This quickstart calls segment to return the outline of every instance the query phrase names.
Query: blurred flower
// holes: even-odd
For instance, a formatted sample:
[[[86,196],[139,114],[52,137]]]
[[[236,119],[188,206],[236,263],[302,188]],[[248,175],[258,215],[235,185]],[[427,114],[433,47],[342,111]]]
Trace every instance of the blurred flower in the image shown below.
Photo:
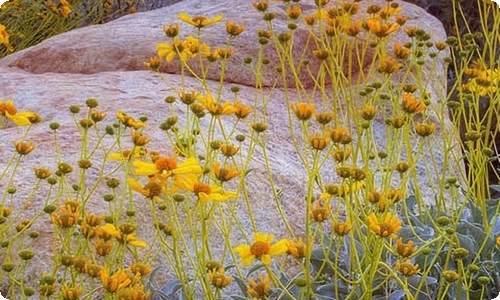
[[[382,38],[387,36],[392,33],[398,30],[400,26],[396,23],[390,23],[382,20],[381,18],[377,17],[370,17],[365,21],[365,25],[368,29],[368,31],[374,34],[378,37]]]
[[[125,288],[119,289],[117,293],[116,292],[117,300],[148,300],[150,295],[152,291],[146,288],[141,284],[137,283],[132,285]]]
[[[113,224],[108,223],[104,225],[99,227],[99,231],[101,231],[100,235],[104,234],[110,236],[115,237],[120,243],[124,244],[128,244],[135,247],[139,247],[143,248],[147,247],[147,243],[136,238],[135,234],[124,234],[113,225]]]
[[[127,115],[127,114],[120,110],[118,110],[117,115],[118,118],[123,125],[127,127],[132,127],[135,129],[139,129],[145,127],[145,123],[144,122],[135,120],[133,117]]]
[[[125,271],[124,269],[119,269],[111,276],[108,269],[102,269],[100,272],[100,278],[104,288],[109,292],[114,293],[121,289],[125,288],[132,284],[133,280]]]
[[[294,241],[290,240],[286,240],[287,242],[287,253],[295,258],[300,260],[306,257],[312,247],[305,244],[304,243],[302,238],[298,238],[300,239]]]
[[[9,34],[8,34],[4,25],[0,24],[0,44],[3,44],[9,51],[13,51],[14,50],[12,46],[10,45],[9,40]],[[1,103],[1,99],[0,101]]]
[[[406,113],[411,114],[421,112],[426,108],[426,104],[415,97],[410,93],[405,92],[403,95],[402,104],[402,108]]]
[[[220,267],[222,268],[215,268],[211,270],[208,271],[208,274],[210,282],[214,287],[218,289],[222,289],[224,288],[232,282],[233,278],[225,276],[225,272],[224,268]]]
[[[391,74],[403,68],[403,65],[396,60],[396,59],[391,56],[387,56],[387,57],[381,60],[377,69],[378,72],[382,73]]]
[[[274,244],[271,244],[274,238],[274,234],[267,234],[258,232],[254,234],[254,242],[250,245],[240,245],[234,248],[234,251],[239,254],[242,260],[242,265],[247,266],[251,264],[255,259],[259,259],[265,265],[269,265],[271,262],[271,256],[277,256],[283,254],[287,252],[287,240],[283,239]]]
[[[14,146],[19,155],[27,155],[33,151],[36,147],[36,146],[34,142],[30,142],[14,141]]]
[[[342,222],[338,220],[333,220],[332,223],[332,228],[335,234],[339,236],[344,236],[348,234],[351,231],[352,227],[349,221]]]
[[[181,61],[185,62],[193,56],[193,55],[190,51],[183,43],[178,37],[174,37],[174,38],[171,44],[163,42],[157,44],[156,49],[160,58],[161,59],[165,57],[166,61],[171,62],[177,55]]]
[[[399,272],[403,274],[404,276],[409,277],[418,274],[420,271],[419,266],[420,265],[411,263],[411,261],[407,260],[403,261],[405,262],[396,261],[396,266]]]
[[[262,274],[258,274],[258,278],[259,282],[258,283],[256,282],[251,278],[248,279],[250,284],[247,289],[248,294],[253,297],[254,300],[257,299],[268,299],[267,297],[270,291],[271,283],[269,273],[264,276]]]
[[[205,96],[200,95],[199,94],[198,99],[205,107],[210,114],[215,115],[230,115],[236,112],[235,108],[231,103],[227,102],[223,103],[223,104],[218,101],[216,101],[209,93]]]
[[[331,214],[330,209],[330,207],[328,203],[323,203],[323,201],[315,201],[315,203],[310,205],[310,216],[314,221],[318,222],[322,222],[326,220],[330,215]]]
[[[188,175],[184,176],[178,176],[174,178],[174,185],[178,188],[193,192],[197,196],[199,200],[204,201],[225,201],[237,198],[238,194],[235,192],[224,191],[221,186],[215,185],[209,185],[205,183],[198,181],[197,176]]]
[[[419,136],[424,137],[430,136],[435,130],[436,126],[436,124],[432,122],[428,123],[419,123],[415,124],[415,131]]]
[[[237,36],[241,34],[245,29],[245,28],[244,24],[237,24],[236,22],[232,21],[226,21],[226,29],[227,33],[231,36]]]
[[[390,213],[386,213],[382,215],[382,220],[381,218],[380,222],[375,213],[371,213],[366,219],[369,227],[375,234],[385,238],[385,237],[396,238],[396,234],[402,227],[402,221],[398,219],[397,215]]]
[[[235,116],[239,119],[243,119],[247,117],[251,112],[251,107],[245,105],[238,101],[234,101],[234,103],[233,105],[235,109],[235,113],[234,111]]]
[[[225,182],[237,177],[241,174],[240,173],[236,168],[237,167],[231,166],[227,167],[225,166],[221,168],[220,163],[221,162],[215,162],[212,164],[214,175],[215,173],[216,178],[222,182]]]
[[[6,118],[12,121],[19,126],[24,126],[32,124],[29,118],[35,118],[37,115],[34,113],[29,111],[19,112],[17,108],[14,104],[13,100],[9,99],[6,101],[4,103],[0,97],[0,114]]]
[[[302,121],[305,121],[311,118],[315,111],[315,104],[313,103],[307,103],[303,102],[297,103],[293,102],[295,103],[291,103],[291,108],[297,118]]]
[[[66,200],[64,204],[59,207],[59,212],[55,212],[51,213],[52,221],[57,226],[64,228],[68,228],[74,226],[80,216],[80,206],[78,202],[69,200]]]
[[[214,24],[222,20],[224,16],[220,15],[217,15],[214,17],[210,19],[204,16],[196,16],[192,17],[185,13],[182,12],[178,14],[178,18],[183,21],[195,27],[200,29],[207,26]]]
[[[80,299],[80,296],[82,292],[82,289],[79,287],[78,286],[74,286],[62,285],[61,288],[61,295],[63,300],[75,300]]]
[[[412,240],[408,241],[407,243],[403,243],[403,242],[402,238],[398,238],[396,241],[395,246],[396,252],[401,256],[406,258],[411,256],[418,250],[418,246],[414,246]]]
[[[135,168],[135,174],[139,176],[145,176],[158,175],[165,178],[173,175],[188,174],[201,174],[202,170],[198,162],[195,157],[191,157],[185,160],[184,162],[178,163],[176,159],[172,157],[159,157],[153,163],[149,163],[137,160],[132,163]]]

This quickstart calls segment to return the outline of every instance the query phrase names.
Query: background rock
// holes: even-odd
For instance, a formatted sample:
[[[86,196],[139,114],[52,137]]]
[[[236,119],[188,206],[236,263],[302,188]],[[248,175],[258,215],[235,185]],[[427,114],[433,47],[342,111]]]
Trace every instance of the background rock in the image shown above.
[[[161,26],[177,21],[177,13],[183,11],[193,15],[203,14],[210,16],[222,13],[227,20],[235,20],[248,26],[245,33],[234,40],[233,47],[237,49],[236,55],[230,59],[225,81],[240,86],[239,99],[247,105],[252,105],[255,95],[255,81],[253,73],[241,62],[246,56],[256,57],[259,46],[256,40],[255,30],[263,27],[260,17],[252,8],[248,1],[216,1],[186,0],[168,7],[153,11],[126,16],[110,23],[82,28],[54,37],[36,46],[11,55],[0,61],[0,95],[2,99],[12,98],[21,109],[35,111],[44,117],[44,122],[34,127],[28,138],[37,144],[37,149],[24,161],[22,167],[25,171],[14,179],[14,186],[30,186],[35,180],[32,174],[32,168],[48,164],[54,171],[56,162],[51,133],[47,126],[52,122],[59,122],[61,127],[58,133],[62,155],[66,161],[75,163],[79,158],[79,135],[75,130],[67,108],[73,104],[84,106],[84,100],[95,97],[100,103],[99,109],[109,113],[105,123],[109,124],[116,121],[114,113],[119,108],[134,116],[148,115],[148,133],[152,141],[150,148],[169,152],[171,145],[165,146],[165,134],[157,127],[170,114],[162,99],[176,92],[162,81],[159,75],[145,69],[142,63],[155,54],[155,46],[159,41],[166,40]],[[272,105],[268,105],[268,150],[271,155],[270,164],[277,186],[283,189],[282,204],[296,232],[302,232],[301,220],[304,211],[305,169],[300,163],[291,141],[286,112],[285,96],[295,100],[295,93],[277,88],[273,90]],[[259,222],[259,231],[272,232],[281,237],[287,237],[285,226],[276,215],[276,208],[268,182],[261,151],[254,158],[253,170],[247,178],[255,215]],[[409,16],[407,26],[418,26],[431,34],[436,41],[444,40],[445,36],[439,21],[414,5],[401,3],[405,15]],[[445,66],[441,64],[425,71],[429,79],[428,91],[432,100],[444,99],[446,79]],[[0,148],[0,171],[6,163],[6,159],[13,151],[12,143],[23,132],[23,128],[9,127],[1,130],[4,147]],[[227,38],[223,22],[202,30],[203,37],[213,45],[224,45]],[[43,217],[35,226],[43,233],[37,243],[41,245],[51,245],[52,231],[47,217]],[[166,80],[175,88],[182,85],[178,64],[174,63],[164,68]],[[40,263],[32,274],[39,274],[51,260],[52,253],[50,247],[41,247],[38,255]],[[426,178],[424,169],[420,169],[423,199],[434,199],[433,183]],[[26,208],[28,214],[34,214],[42,209],[44,193],[40,193]],[[98,212],[107,209],[103,201],[96,196],[88,202],[87,208]],[[384,120],[377,120],[374,124],[376,135],[381,141],[385,140]],[[264,85],[271,86],[277,75],[272,64],[264,76]],[[149,223],[148,208],[140,204],[145,200],[137,196],[138,207],[145,211],[138,211],[139,217]],[[193,78],[184,78],[187,90],[199,90],[199,82]],[[140,230],[145,239],[153,235],[153,226],[144,225]],[[275,21],[276,32],[283,31],[287,24],[282,18]],[[296,49],[300,49],[306,30],[300,30],[296,42]],[[230,99],[234,97],[227,84],[220,99]],[[435,153],[441,168],[444,159],[442,153],[438,153],[440,145],[436,145]],[[314,1],[303,1],[306,12],[314,10]],[[193,33],[187,25],[181,25],[182,37]],[[267,55],[273,63],[277,61],[271,47],[267,47]],[[393,36],[393,41],[404,42],[407,38],[403,33]],[[89,170],[89,182],[97,179],[97,170]],[[220,75],[218,71],[209,73],[208,78],[218,80]],[[251,228],[249,220],[241,219],[243,228]],[[218,81],[207,83],[212,90],[217,90]],[[105,183],[100,183],[97,195],[105,192]],[[30,192],[19,189],[20,197]],[[317,70],[318,66],[312,61],[311,70]],[[244,205],[240,204],[239,210],[244,214]],[[385,5],[383,0],[371,1]],[[1,182],[0,188],[6,188],[5,183]],[[285,7],[279,5],[273,11]],[[304,82],[312,83],[304,76]],[[334,180],[333,169],[330,176]]]

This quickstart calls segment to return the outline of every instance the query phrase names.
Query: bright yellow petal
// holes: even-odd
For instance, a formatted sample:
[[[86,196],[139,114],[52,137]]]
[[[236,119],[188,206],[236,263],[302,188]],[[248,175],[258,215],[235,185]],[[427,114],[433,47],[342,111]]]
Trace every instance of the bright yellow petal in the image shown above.
[[[158,173],[158,171],[155,164],[153,163],[148,163],[141,161],[135,161],[134,160],[133,165],[135,168],[135,174],[141,176],[153,175]]]
[[[263,264],[267,266],[271,264],[271,255],[266,255],[268,254],[260,256],[260,259]]]
[[[202,173],[202,169],[199,164],[196,158],[194,157],[190,157],[183,162],[178,164],[176,168],[171,172],[176,175],[183,174],[200,174]]]
[[[275,244],[270,247],[269,252],[270,255],[280,255],[286,253],[288,249],[287,245],[288,241],[286,239],[282,239]]]
[[[270,244],[274,238],[274,235],[272,234],[267,234],[259,232],[258,232],[254,234],[254,241],[257,242],[264,242]]]
[[[158,51],[158,56],[161,58],[165,57],[167,55],[173,51],[172,45],[162,42],[163,43],[158,43],[156,47],[157,53]]]
[[[178,15],[178,17],[180,20],[185,22],[191,25],[196,26],[197,24],[192,21],[192,17],[185,13],[184,12],[180,12]]]
[[[147,243],[144,241],[134,239],[130,241],[128,241],[128,244],[133,245],[131,246],[145,248],[147,247]]]
[[[99,227],[99,228],[108,234],[117,238],[121,237],[120,231],[118,229],[117,230],[113,224],[110,224],[108,223],[103,226]]]
[[[138,192],[141,193],[143,192],[143,188],[142,184],[137,181],[136,180],[131,178],[127,178],[127,182],[132,189],[133,190]]]
[[[35,114],[31,112],[23,112],[17,113],[14,115],[10,115],[7,111],[6,113],[6,117],[14,122],[16,125],[21,126],[26,126],[31,124],[31,121],[30,123],[29,118],[35,116]]]

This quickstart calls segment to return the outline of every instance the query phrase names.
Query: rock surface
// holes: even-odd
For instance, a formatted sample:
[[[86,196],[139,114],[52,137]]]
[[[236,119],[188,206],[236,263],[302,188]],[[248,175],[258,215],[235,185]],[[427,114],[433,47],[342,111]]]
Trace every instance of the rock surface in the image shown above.
[[[99,109],[109,113],[107,123],[114,121],[114,112],[119,108],[134,116],[148,115],[148,132],[153,142],[150,148],[163,149],[165,136],[158,126],[169,115],[163,99],[176,92],[157,75],[144,67],[143,62],[155,54],[155,47],[158,42],[166,39],[161,26],[177,21],[177,12],[185,11],[192,15],[204,14],[210,16],[222,13],[227,20],[236,20],[245,24],[247,28],[243,35],[234,39],[233,47],[238,50],[228,67],[225,81],[240,86],[239,99],[247,104],[252,104],[255,94],[255,79],[252,73],[242,62],[245,57],[256,56],[259,48],[256,39],[255,29],[261,28],[260,17],[247,1],[186,0],[171,6],[153,11],[126,16],[110,23],[82,28],[54,37],[36,46],[11,55],[0,61],[0,99],[12,98],[21,109],[35,111],[44,117],[44,123],[34,127],[28,138],[37,144],[37,148],[21,166],[27,173],[15,178],[14,185],[20,186],[35,180],[30,174],[33,167],[48,165],[54,168],[56,156],[53,151],[52,136],[47,126],[52,122],[58,122],[62,125],[58,133],[61,151],[67,162],[75,162],[79,159],[78,136],[67,108],[73,104],[82,106],[87,98],[97,98],[100,103]],[[286,93],[277,87],[273,93],[273,103],[268,108],[268,121],[269,125],[268,144],[271,165],[277,185],[283,189],[282,205],[291,220],[300,219],[304,211],[303,200],[305,171],[297,158],[287,126],[285,95],[292,99],[296,96],[290,91]],[[253,191],[254,208],[260,231],[273,232],[278,236],[286,236],[284,226],[278,220],[270,195],[262,155],[255,156],[255,170],[248,178],[249,190]],[[432,34],[433,40],[442,41],[445,36],[439,21],[418,7],[409,4],[401,3],[405,15],[409,17],[407,26],[417,26]],[[444,64],[425,70],[430,79],[428,89],[432,100],[443,98],[446,79]],[[0,171],[12,151],[12,142],[18,138],[23,129],[15,127],[1,129],[2,142],[5,146],[0,148]],[[227,38],[223,23],[203,29],[203,36],[214,45],[224,44]],[[173,87],[182,85],[178,64],[174,63],[164,69],[166,79]],[[50,245],[52,233],[45,217],[46,223],[34,224],[42,231],[39,245]],[[33,214],[43,207],[43,197],[37,197],[27,206],[27,211]],[[277,75],[271,66],[263,79],[264,85],[271,86]],[[193,78],[184,78],[184,84],[191,90],[198,90],[199,82]],[[383,120],[377,120],[375,131],[380,139],[384,140]],[[103,202],[99,199],[92,199],[88,207],[99,211],[103,209]],[[287,21],[278,19],[275,24],[276,32],[285,31]],[[425,186],[422,197],[433,200],[434,194],[432,188]],[[44,268],[43,258],[47,258],[51,251],[40,251],[40,270]],[[228,84],[221,99],[233,99]],[[425,171],[420,169],[423,185],[433,185],[425,177]],[[208,75],[209,79],[219,80],[220,73],[216,70]],[[303,1],[306,9],[313,10],[315,1]],[[302,30],[298,35],[297,44],[303,43],[306,31]],[[392,41],[406,41],[404,33],[398,33]],[[194,33],[183,25],[181,31],[182,36]],[[437,163],[442,165],[443,155],[436,152]],[[214,90],[219,86],[216,80],[207,84]],[[269,47],[267,55],[273,62],[274,54]],[[251,228],[247,219],[242,221],[244,227]],[[148,219],[146,209],[138,214]],[[318,66],[313,63],[310,69],[317,70]],[[276,12],[285,6],[276,5]],[[0,187],[5,189],[5,183],[0,181]],[[301,226],[297,224],[297,232],[301,232]],[[152,235],[145,229],[142,233]],[[380,0],[373,3],[387,3]]]

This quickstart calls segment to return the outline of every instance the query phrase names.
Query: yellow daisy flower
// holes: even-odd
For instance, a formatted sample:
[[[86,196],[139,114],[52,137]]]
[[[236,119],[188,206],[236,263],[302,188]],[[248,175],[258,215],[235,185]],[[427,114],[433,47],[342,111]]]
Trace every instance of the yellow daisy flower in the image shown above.
[[[387,213],[382,216],[382,220],[379,220],[375,214],[376,213],[372,213],[367,216],[367,220],[369,228],[377,235],[386,238],[384,237],[397,238],[396,233],[401,230],[403,221],[398,219],[397,215],[391,213]]]
[[[289,250],[287,246],[288,242],[286,239],[283,239],[274,244],[271,244],[274,238],[274,234],[267,234],[258,232],[254,234],[254,242],[250,245],[240,245],[234,248],[234,251],[238,253],[241,257],[243,266],[247,266],[251,264],[255,259],[259,259],[264,265],[269,265],[271,262],[271,257],[280,255],[285,253]]]
[[[184,176],[176,176],[174,179],[174,187],[193,192],[197,196],[199,200],[204,201],[225,201],[237,198],[238,194],[236,192],[232,192],[223,190],[221,186],[215,185],[209,185],[205,183],[198,181],[197,176],[189,175]]]
[[[172,157],[160,157],[153,162],[155,163],[149,163],[141,161],[134,161],[133,165],[135,168],[135,174],[141,176],[159,175],[163,177],[168,177],[173,175],[188,174],[201,174],[202,170],[196,158],[192,157],[188,158],[183,163],[178,163],[176,159]]]
[[[29,120],[38,116],[34,113],[29,111],[19,112],[17,108],[14,104],[14,101],[10,99],[4,102],[0,98],[0,115],[2,115],[6,118],[14,122],[16,125],[21,126],[31,125],[33,123]],[[0,35],[1,37],[1,32]]]
[[[210,19],[204,16],[196,16],[192,17],[187,14],[183,12],[182,12],[178,14],[178,18],[183,21],[197,28],[202,28],[216,23],[222,20],[224,16],[220,15],[217,15],[214,17]]]

